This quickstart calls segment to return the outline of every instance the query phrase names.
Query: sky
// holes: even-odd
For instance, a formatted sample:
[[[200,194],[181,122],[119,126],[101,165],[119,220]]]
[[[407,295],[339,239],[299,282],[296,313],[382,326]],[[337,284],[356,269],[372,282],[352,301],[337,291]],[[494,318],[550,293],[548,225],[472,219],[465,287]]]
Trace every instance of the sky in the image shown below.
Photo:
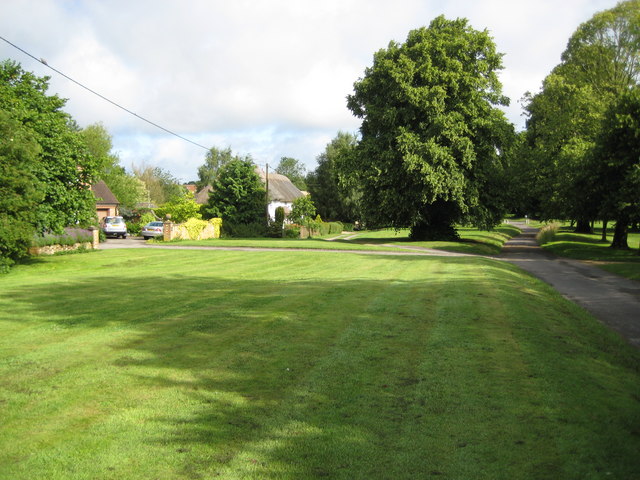
[[[257,164],[274,169],[282,157],[295,157],[311,171],[317,167],[316,159],[339,131],[357,133],[361,122],[346,107],[346,97],[353,92],[353,85],[372,64],[373,54],[393,41],[403,43],[411,30],[426,26],[437,16],[467,18],[475,30],[488,30],[504,58],[500,78],[511,103],[504,111],[519,131],[525,126],[520,100],[526,92],[538,92],[544,79],[557,64],[571,34],[595,13],[616,6],[617,0],[186,0],[0,0],[0,36],[110,100],[147,119],[198,144],[190,143],[155,127],[88,92],[0,39],[0,59],[13,59],[38,76],[51,76],[49,92],[68,99],[64,109],[82,127],[101,122],[113,137],[113,150],[125,168],[150,166],[162,168],[183,182],[197,180],[197,168],[203,164],[208,147],[231,148],[235,154],[250,155]]]

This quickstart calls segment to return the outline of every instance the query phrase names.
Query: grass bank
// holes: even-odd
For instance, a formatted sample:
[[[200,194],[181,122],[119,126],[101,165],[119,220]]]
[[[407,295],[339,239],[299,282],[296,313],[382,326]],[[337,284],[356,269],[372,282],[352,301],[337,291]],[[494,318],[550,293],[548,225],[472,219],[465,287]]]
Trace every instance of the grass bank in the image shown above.
[[[613,231],[608,232],[608,242],[601,242],[601,229],[596,228],[594,234],[575,234],[570,227],[564,225],[555,236],[554,240],[542,246],[557,255],[564,257],[597,262],[599,267],[611,272],[636,280],[640,280],[640,257],[639,253],[640,243],[640,233],[629,233],[628,242],[631,249],[627,250],[610,249],[610,244],[613,237]]]
[[[80,255],[38,259],[30,265],[20,265],[0,280],[0,409],[0,478],[20,479],[314,479],[391,479],[440,478],[463,479],[544,479],[637,478],[640,474],[637,453],[640,449],[640,353],[547,286],[510,265],[479,258],[390,257],[314,252],[241,252],[157,250],[112,250]]]

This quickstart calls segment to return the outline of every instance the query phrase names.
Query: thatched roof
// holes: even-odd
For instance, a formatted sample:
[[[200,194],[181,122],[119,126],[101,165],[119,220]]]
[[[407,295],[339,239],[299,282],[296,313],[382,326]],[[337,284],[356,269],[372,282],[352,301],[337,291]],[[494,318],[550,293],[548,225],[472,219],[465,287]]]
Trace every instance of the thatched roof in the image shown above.
[[[269,173],[269,199],[271,202],[276,201],[288,203],[292,203],[297,198],[306,195],[298,189],[286,176],[275,173]],[[199,204],[207,204],[210,192],[213,190],[212,185],[208,185],[195,194],[195,201]],[[256,167],[256,172],[259,176],[262,182],[266,183],[266,177],[265,172]]]
[[[268,195],[270,201],[277,201],[289,203],[300,197],[305,196],[286,176],[270,172],[268,175],[269,184],[268,185]],[[266,176],[264,171],[257,169],[257,172],[263,183],[266,183]]]
[[[96,205],[119,205],[120,203],[115,196],[111,191],[103,180],[99,180],[97,183],[91,186],[91,190],[96,198]]]
[[[197,204],[203,205],[207,203],[208,203],[209,195],[210,193],[213,189],[211,185],[207,185],[195,194],[195,200]]]

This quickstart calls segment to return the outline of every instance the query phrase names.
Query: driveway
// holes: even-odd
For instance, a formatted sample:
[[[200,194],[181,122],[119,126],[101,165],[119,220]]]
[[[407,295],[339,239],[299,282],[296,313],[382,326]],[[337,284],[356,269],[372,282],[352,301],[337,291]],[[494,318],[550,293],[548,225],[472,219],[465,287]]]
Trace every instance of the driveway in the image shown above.
[[[496,258],[515,264],[551,285],[565,297],[583,307],[603,323],[619,333],[636,347],[640,349],[640,282],[629,280],[605,271],[585,262],[557,257],[538,246],[535,239],[537,229],[524,224],[516,224],[522,231],[521,235],[512,239],[504,245],[502,254]]]
[[[100,243],[98,249],[103,250],[115,249],[122,248],[142,248],[146,247],[146,241],[141,237],[133,237],[129,236],[125,239],[117,238],[109,238],[104,242]]]

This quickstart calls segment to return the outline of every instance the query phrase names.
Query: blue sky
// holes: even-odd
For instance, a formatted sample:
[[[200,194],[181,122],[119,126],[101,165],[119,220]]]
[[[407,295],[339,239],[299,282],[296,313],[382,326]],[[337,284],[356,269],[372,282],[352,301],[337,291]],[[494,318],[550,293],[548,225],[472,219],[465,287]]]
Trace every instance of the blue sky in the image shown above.
[[[521,129],[524,121],[519,100],[526,91],[537,92],[543,79],[558,62],[570,35],[596,12],[615,6],[616,0],[393,0],[127,0],[3,0],[0,4],[0,35],[85,85],[155,123],[206,146],[229,147],[238,154],[250,154],[258,164],[275,166],[283,155],[299,159],[312,171],[321,152],[338,131],[357,132],[360,122],[347,110],[345,97],[352,92],[352,85],[372,62],[373,53],[394,40],[402,43],[410,30],[424,26],[441,13],[449,18],[466,17],[476,30],[488,29],[505,58],[501,80],[512,105],[506,110],[507,117]],[[195,180],[206,151],[149,125],[76,86],[0,40],[0,59],[12,58],[40,76],[52,75],[50,91],[68,99],[66,110],[83,126],[101,121],[114,138],[114,149],[125,167],[148,165],[161,167],[183,181]]]

